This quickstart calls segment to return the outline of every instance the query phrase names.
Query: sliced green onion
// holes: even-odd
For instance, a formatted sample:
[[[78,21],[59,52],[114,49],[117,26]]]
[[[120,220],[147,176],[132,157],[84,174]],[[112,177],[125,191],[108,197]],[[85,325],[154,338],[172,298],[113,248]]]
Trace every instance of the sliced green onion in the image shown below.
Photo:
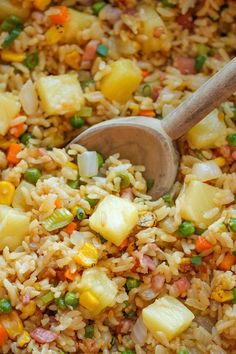
[[[76,212],[76,217],[77,215],[78,220],[81,220],[79,221],[86,219],[87,216],[83,208],[79,207]]]
[[[142,93],[144,97],[151,97],[152,95],[152,90],[150,85],[149,84],[145,84],[142,89]]]
[[[78,180],[68,180],[67,183],[68,187],[69,186],[73,189],[78,189],[80,184]]]
[[[9,48],[17,37],[19,36],[23,29],[23,25],[21,24],[17,24],[16,27],[11,30],[8,35],[3,42],[2,45],[3,48]]]
[[[126,287],[128,291],[129,291],[135,288],[139,287],[140,283],[141,282],[137,279],[130,277],[128,279],[127,277],[126,283]]]
[[[233,297],[233,301],[232,299],[233,304],[236,304],[236,288],[232,289]]]
[[[39,57],[37,53],[35,52],[33,53],[31,53],[27,55],[24,61],[24,64],[28,69],[33,70],[39,63]]]
[[[78,114],[82,117],[91,117],[92,115],[92,114],[93,111],[91,107],[83,107],[79,112]]]
[[[202,55],[198,55],[195,60],[195,67],[198,72],[202,70],[204,64],[207,58],[206,56]]]
[[[88,80],[81,82],[82,89],[86,89],[84,88],[91,86],[89,85],[94,85],[95,83],[96,82],[92,79]]]
[[[190,260],[193,265],[201,265],[202,263],[202,257],[200,256],[194,256],[190,257]]]
[[[73,219],[74,218],[72,213],[65,208],[61,208],[57,209],[46,219],[42,222],[43,227],[49,232],[63,227],[69,224]]]
[[[236,133],[232,133],[227,136],[227,140],[230,146],[236,147]]]
[[[77,114],[76,114],[70,119],[70,123],[72,127],[77,129],[82,127],[82,125],[83,127],[85,123],[84,119]]]
[[[27,146],[29,145],[29,140],[34,137],[32,135],[30,132],[26,132],[24,133],[20,136],[20,139],[21,143],[22,143]]]
[[[12,15],[8,17],[1,23],[0,28],[0,29],[4,31],[9,32],[15,28],[17,24],[22,24],[22,19],[20,17],[13,15]]]
[[[96,205],[99,201],[99,199],[93,199],[86,197],[85,199],[87,200],[91,207],[97,206]]]
[[[107,57],[109,49],[108,51],[108,48],[103,44],[99,44],[97,48],[96,53],[100,56],[105,58],[106,57]]]
[[[127,188],[130,186],[130,178],[127,172],[121,172],[117,174],[117,178],[118,177],[121,179],[120,186],[122,189]]]
[[[202,235],[205,231],[205,229],[197,228],[196,226],[195,230],[195,234],[198,235]]]
[[[98,167],[99,170],[102,166],[104,162],[104,160],[103,156],[99,153],[97,152]]]
[[[174,4],[168,0],[161,0],[162,5],[165,7],[173,8],[176,7],[176,4]]]
[[[189,351],[187,350],[182,350],[177,353],[179,354],[189,354]]]
[[[98,162],[97,153],[94,151],[86,151],[79,155],[78,154],[77,160],[79,169],[79,173],[81,177],[92,177],[97,175],[98,173]]]
[[[92,10],[94,14],[98,16],[99,12],[107,5],[106,2],[102,1],[99,1],[92,5]]]
[[[126,308],[130,306],[129,300],[128,302],[127,300],[123,302],[123,303],[125,307]]]
[[[123,351],[122,350],[121,354],[135,354],[135,351],[134,351],[130,349],[127,349]]]
[[[147,191],[148,191],[152,188],[154,184],[154,180],[151,178],[147,178],[146,181]]]
[[[174,202],[172,197],[170,193],[167,193],[163,195],[162,198],[166,204],[167,203],[169,206],[173,206],[174,204]]]
[[[93,338],[94,334],[94,327],[91,323],[91,325],[87,325],[85,328],[85,338]]]
[[[44,304],[46,305],[47,304],[54,300],[54,293],[50,291],[49,292],[39,298],[43,303]]]

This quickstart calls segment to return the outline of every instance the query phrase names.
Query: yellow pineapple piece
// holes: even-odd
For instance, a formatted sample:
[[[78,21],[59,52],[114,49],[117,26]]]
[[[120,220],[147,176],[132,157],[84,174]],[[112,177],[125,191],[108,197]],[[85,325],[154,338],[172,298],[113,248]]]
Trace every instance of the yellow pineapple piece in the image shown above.
[[[44,110],[47,115],[51,115],[58,114],[60,115],[68,113],[72,114],[80,110],[84,103],[84,99],[82,90],[76,74],[63,74],[65,75],[51,76],[41,77],[38,81],[37,88],[42,104]]]
[[[0,205],[0,250],[7,246],[8,246],[11,251],[20,245],[28,232],[29,228],[30,217],[23,212],[5,205]]]
[[[142,49],[144,53],[149,54],[154,52],[162,50],[167,51],[171,48],[171,43],[170,36],[164,23],[161,18],[158,14],[153,8],[149,6],[144,5],[139,8],[139,14],[141,21],[141,33],[147,36],[147,40],[143,41],[142,45]]]
[[[79,284],[78,289],[80,293],[80,304],[88,309],[93,315],[97,315],[99,313],[105,308],[113,303],[115,299],[117,292],[117,287],[115,283],[111,280],[110,280],[106,274],[102,269],[94,267],[86,270],[83,272],[81,280]]]
[[[87,242],[81,247],[81,248],[78,253],[74,258],[75,262],[85,267],[89,267],[97,263],[98,259],[98,252],[96,248],[91,243]]]
[[[64,39],[66,43],[70,43],[76,41],[79,33],[83,30],[89,28],[93,23],[97,21],[97,19],[95,16],[69,8],[68,7],[69,15],[69,20],[65,24]]]
[[[28,17],[29,13],[29,8],[25,8],[20,5],[12,4],[14,3],[10,0],[1,0],[0,3],[0,21],[2,21],[7,17],[13,15],[17,16],[23,19],[24,20]]]
[[[189,131],[186,136],[190,147],[197,149],[204,149],[213,148],[217,146],[217,141],[226,135],[226,126],[224,122],[221,118],[220,112],[216,109],[209,114],[200,122],[191,129]]]
[[[10,313],[6,314],[0,316],[0,321],[6,330],[8,334],[8,335],[11,339],[15,339],[15,338],[23,333],[23,324],[17,312],[15,311],[11,311]]]
[[[91,229],[102,235],[105,239],[113,243],[118,246],[127,238],[134,227],[138,221],[138,212],[135,206],[129,201],[125,199],[111,195],[104,198],[98,205],[95,211],[92,215],[89,220],[89,224]]]
[[[174,338],[179,335],[189,327],[194,317],[193,313],[184,305],[180,301],[175,298],[171,296],[166,295],[156,300],[153,304],[152,304],[143,309],[142,314],[143,321],[146,327],[154,334],[158,331],[163,332],[169,340]]]
[[[17,97],[9,93],[0,93],[0,118],[1,116],[0,123],[0,135],[5,135],[7,132],[10,126],[12,120],[18,115],[20,111],[21,105]]]
[[[134,62],[129,59],[120,59],[110,64],[111,70],[102,80],[101,83],[101,90],[106,98],[112,101],[116,101],[122,104],[126,103],[134,92],[135,92],[142,80],[141,72],[138,66]]]
[[[31,209],[31,206],[27,204],[26,200],[24,196],[28,194],[28,193],[30,194],[32,190],[33,189],[35,188],[34,185],[25,181],[22,181],[18,186],[15,191],[12,203],[12,207],[20,209],[24,211],[27,211]]]
[[[198,181],[191,181],[185,188],[183,192],[179,197],[180,205],[180,213],[182,218],[194,222],[199,228],[201,224],[208,226],[218,218],[218,214],[210,219],[205,218],[203,214],[218,206],[214,203],[214,199],[219,191],[219,189],[202,182]]]

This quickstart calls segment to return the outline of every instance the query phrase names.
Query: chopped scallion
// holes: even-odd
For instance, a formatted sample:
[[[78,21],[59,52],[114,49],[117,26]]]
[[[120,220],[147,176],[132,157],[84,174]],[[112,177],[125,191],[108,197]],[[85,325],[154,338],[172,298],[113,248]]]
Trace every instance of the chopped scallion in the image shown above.
[[[50,291],[49,292],[40,297],[40,299],[43,303],[45,305],[49,303],[54,300],[54,293]]]
[[[100,56],[105,58],[106,56],[107,58],[108,52],[108,48],[103,44],[99,44],[97,48],[96,53]]]
[[[99,12],[107,5],[106,2],[102,1],[99,1],[92,5],[92,10],[95,15],[98,16]]]
[[[91,323],[89,326],[88,324],[85,328],[85,338],[93,338],[94,334],[94,327]]]
[[[14,29],[16,25],[21,24],[22,24],[22,19],[20,17],[13,15],[12,15],[8,17],[1,23],[0,28],[0,29],[4,31],[9,32]]]
[[[3,48],[9,48],[17,37],[19,36],[23,29],[23,25],[21,24],[17,24],[9,33],[8,35],[3,42],[2,45]]]
[[[150,85],[149,84],[145,84],[142,89],[143,96],[146,97],[151,97],[152,95],[152,90]]]
[[[84,117],[91,117],[92,115],[93,110],[92,109],[91,107],[84,107],[79,111],[78,115],[79,113],[79,116]]]
[[[129,187],[130,183],[130,178],[127,172],[121,172],[117,174],[117,178],[118,177],[121,179],[120,186],[122,189],[127,188]]]
[[[173,206],[174,204],[173,199],[170,193],[167,193],[163,195],[162,198],[166,204],[167,203],[169,206]]]
[[[58,209],[57,209],[47,218],[42,222],[44,228],[49,232],[63,227],[69,224],[73,219],[74,218],[72,213],[68,210],[65,208],[60,208]]]
[[[198,55],[195,60],[195,67],[198,72],[202,70],[204,64],[207,58],[205,55]]]
[[[232,289],[233,297],[233,301],[232,299],[233,304],[236,304],[236,288]]]
[[[24,64],[28,69],[33,70],[39,63],[39,57],[37,53],[35,52],[33,53],[29,53],[26,57],[24,61]]]
[[[154,184],[154,180],[151,178],[147,178],[146,181],[147,191],[148,191],[152,188]]]

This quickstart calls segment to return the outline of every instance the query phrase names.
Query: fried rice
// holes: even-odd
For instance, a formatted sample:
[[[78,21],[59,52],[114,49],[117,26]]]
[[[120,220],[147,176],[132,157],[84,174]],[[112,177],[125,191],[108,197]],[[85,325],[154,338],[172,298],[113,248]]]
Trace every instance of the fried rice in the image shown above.
[[[169,193],[155,201],[147,194],[154,176],[144,179],[145,167],[134,165],[117,154],[100,159],[99,172],[90,176],[81,176],[77,163],[78,156],[85,156],[86,148],[75,144],[68,149],[63,148],[71,139],[90,126],[113,117],[144,115],[162,119],[234,56],[236,48],[236,5],[235,1],[211,0],[143,0],[112,0],[105,2],[67,0],[63,1],[15,0],[12,5],[22,9],[18,14],[24,18],[20,32],[7,49],[5,42],[10,33],[3,24],[11,12],[4,16],[4,4],[11,2],[3,0],[0,6],[1,31],[0,36],[0,95],[12,93],[21,107],[0,138],[0,167],[1,171],[0,192],[0,337],[1,353],[55,353],[192,354],[209,353],[213,354],[236,353],[236,207],[235,203],[236,183],[236,100],[234,95],[219,107],[214,116],[222,126],[210,144],[199,143],[198,136],[207,131],[206,126],[181,138],[178,143],[181,159],[177,180]],[[48,114],[37,86],[41,79],[72,73],[81,85],[82,109],[75,115],[69,111]],[[122,242],[112,242],[110,236],[91,227],[91,218],[110,194],[135,208],[138,218]],[[166,330],[151,331],[143,317],[144,309],[168,295],[179,300],[194,316],[185,329],[170,338]],[[103,80],[111,73],[112,63],[129,58],[138,69],[142,78],[135,89],[123,103],[110,98],[103,90]],[[95,19],[67,40],[57,33],[49,38],[55,8],[59,5],[91,16]],[[149,37],[142,32],[142,19],[139,10],[143,5],[155,10],[164,23],[169,36],[162,39],[161,48],[149,51],[144,49]],[[83,279],[90,270],[97,272],[116,294],[109,304],[97,311],[100,305],[95,283],[83,292]],[[199,216],[200,205],[208,198],[208,189],[198,198],[191,187],[214,189],[214,205]],[[90,265],[81,259],[81,251],[87,245],[95,258]],[[56,229],[51,218],[62,210],[69,215]],[[205,177],[202,165],[210,161],[214,164],[213,175]],[[91,42],[96,44],[95,52],[88,61],[85,55]],[[27,232],[22,231],[23,226],[17,218],[20,214],[28,223]],[[156,37],[160,41],[163,29],[157,26]],[[195,197],[198,204],[193,213],[190,205]],[[1,226],[7,209],[8,226]],[[207,140],[214,129],[214,122],[208,133]],[[110,291],[104,287],[105,299]],[[4,240],[4,231],[10,238]]]

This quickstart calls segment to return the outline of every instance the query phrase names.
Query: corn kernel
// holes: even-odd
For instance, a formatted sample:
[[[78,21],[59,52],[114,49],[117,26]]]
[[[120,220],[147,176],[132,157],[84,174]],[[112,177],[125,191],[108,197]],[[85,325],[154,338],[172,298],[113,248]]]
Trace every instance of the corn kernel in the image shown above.
[[[20,336],[17,341],[17,345],[21,348],[25,346],[26,344],[30,342],[31,338],[28,332],[24,330],[22,334]]]
[[[41,289],[41,287],[40,283],[37,282],[32,286],[36,289],[34,290],[40,291]]]
[[[0,181],[0,204],[9,205],[13,204],[12,203],[13,198],[15,190],[15,188],[13,184],[7,181]]]
[[[3,315],[1,315],[1,322],[6,330],[10,338],[13,339],[15,338],[23,332],[23,325],[21,320],[16,311],[12,311],[11,313]]]
[[[21,318],[24,319],[28,318],[28,317],[33,315],[35,313],[36,309],[36,305],[35,301],[31,300],[29,304],[23,307],[22,310]]]
[[[220,167],[221,167],[225,166],[226,162],[225,158],[221,157],[217,157],[215,160],[216,164]]]
[[[55,44],[60,41],[64,34],[64,27],[61,25],[55,25],[51,27],[50,27],[45,34],[45,37],[48,44],[51,45]]]
[[[211,293],[211,298],[218,302],[222,303],[233,299],[233,292],[231,291],[225,291],[221,289],[217,289]]]
[[[70,52],[65,55],[65,60],[66,64],[70,66],[72,68],[77,70],[79,69],[80,59],[81,58],[79,53],[75,50],[71,52]]]
[[[80,296],[80,304],[92,312],[96,309],[99,305],[100,304],[98,299],[89,291],[84,291]]]
[[[183,257],[181,260],[181,264],[184,265],[190,264],[191,262],[190,263],[190,258],[186,257]]]
[[[37,9],[42,11],[46,9],[46,8],[51,2],[51,0],[34,0],[34,5]]]
[[[218,115],[219,120],[224,121],[224,113],[220,111],[219,110]]]
[[[14,52],[10,50],[4,50],[2,51],[1,52],[1,59],[5,62],[23,62],[23,61],[25,58],[25,54],[17,53]]]
[[[78,254],[74,257],[75,262],[82,266],[89,267],[97,263],[98,258],[98,254],[97,250],[91,243],[87,242],[86,242],[83,247],[79,250]]]
[[[78,170],[78,167],[75,163],[69,162],[65,165],[68,167],[74,170]]]
[[[79,207],[79,205],[75,205],[77,206],[72,207],[71,212],[73,215],[74,216],[76,216],[77,212],[77,210]]]

